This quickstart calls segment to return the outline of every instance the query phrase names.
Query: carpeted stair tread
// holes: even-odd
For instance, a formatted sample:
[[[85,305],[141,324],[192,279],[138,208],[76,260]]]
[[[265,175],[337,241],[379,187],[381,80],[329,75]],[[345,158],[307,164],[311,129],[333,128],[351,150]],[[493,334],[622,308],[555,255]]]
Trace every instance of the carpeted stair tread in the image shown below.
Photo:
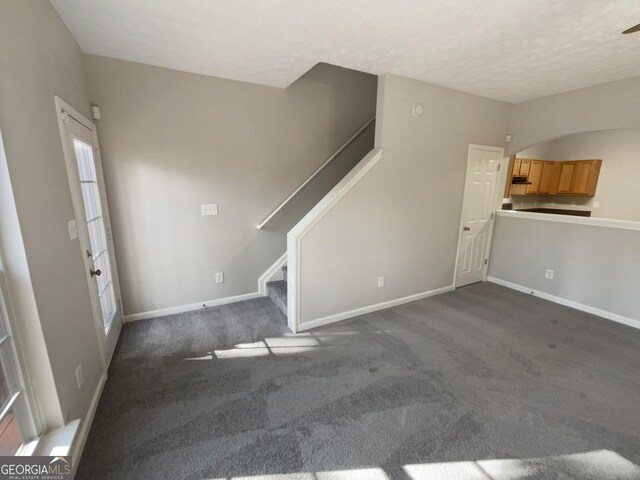
[[[287,282],[284,280],[278,280],[278,281],[267,282],[267,290],[269,298],[273,301],[276,306],[287,316]]]

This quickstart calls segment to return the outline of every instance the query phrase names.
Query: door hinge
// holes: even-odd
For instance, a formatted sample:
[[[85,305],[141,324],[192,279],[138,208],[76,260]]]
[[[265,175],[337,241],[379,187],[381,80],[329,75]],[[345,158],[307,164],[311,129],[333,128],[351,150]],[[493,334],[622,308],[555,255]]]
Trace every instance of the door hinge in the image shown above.
[[[499,172],[501,169],[501,165],[499,162],[497,165],[497,171]]]
[[[122,312],[122,305],[121,300],[118,299],[117,302],[118,307],[118,311]]]
[[[484,264],[487,265],[488,264],[488,260],[486,257],[484,260]]]
[[[490,218],[493,220],[495,215],[496,214],[492,213],[491,214]]]

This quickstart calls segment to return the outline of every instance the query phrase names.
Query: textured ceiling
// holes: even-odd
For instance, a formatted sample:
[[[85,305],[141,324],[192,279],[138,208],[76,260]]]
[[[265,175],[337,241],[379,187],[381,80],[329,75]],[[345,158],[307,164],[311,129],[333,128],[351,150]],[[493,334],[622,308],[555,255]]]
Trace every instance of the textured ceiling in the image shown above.
[[[640,34],[622,36],[621,31],[640,22],[640,0],[246,0],[50,0],[85,52],[186,71],[285,88],[320,61],[377,74],[388,72],[496,99],[516,102],[623,78],[640,75]]]

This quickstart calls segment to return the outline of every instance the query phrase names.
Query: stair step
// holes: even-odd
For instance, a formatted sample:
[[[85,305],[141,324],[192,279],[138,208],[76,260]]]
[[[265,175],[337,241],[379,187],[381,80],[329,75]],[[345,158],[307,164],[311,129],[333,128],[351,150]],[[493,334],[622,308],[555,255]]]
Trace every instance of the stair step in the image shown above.
[[[273,302],[286,316],[287,314],[287,282],[283,280],[267,282],[267,291],[269,297]]]

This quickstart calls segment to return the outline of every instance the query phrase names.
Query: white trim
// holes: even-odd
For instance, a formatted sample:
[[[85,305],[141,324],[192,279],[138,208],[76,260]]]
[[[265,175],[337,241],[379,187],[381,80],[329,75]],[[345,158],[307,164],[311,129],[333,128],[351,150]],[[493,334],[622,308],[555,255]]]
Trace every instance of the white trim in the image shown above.
[[[287,251],[268,269],[258,280],[258,292],[263,296],[267,296],[267,290],[266,285],[269,280],[287,263]]]
[[[561,297],[527,287],[497,278],[489,276],[488,281],[508,288],[539,297],[546,300],[589,313],[619,323],[638,329],[640,329],[640,321],[611,312],[583,304]]]
[[[38,439],[37,444],[30,455],[37,456],[67,456],[71,455],[73,446],[77,443],[78,435],[80,429],[81,419],[76,419],[63,426],[47,432]]]
[[[261,230],[278,212],[282,210],[287,203],[294,197],[333,160],[350,144],[373,122],[374,122],[376,117],[374,116],[351,137],[330,157],[319,167],[292,193],[269,215],[260,223],[256,227],[256,229]]]
[[[314,207],[287,233],[287,263],[289,268],[288,289],[288,326],[293,333],[297,333],[300,316],[300,295],[301,291],[300,278],[301,273],[300,268],[301,240],[333,207],[370,169],[382,158],[383,149],[375,149],[370,152]]]
[[[82,422],[81,428],[79,434],[73,444],[72,448],[73,474],[77,470],[86,442],[97,408],[99,401],[107,379],[107,372],[105,371],[101,376],[95,391],[90,405],[85,418]]]
[[[331,315],[314,320],[302,323],[298,327],[298,332],[303,331],[324,325],[340,321],[369,313],[394,307],[400,305],[416,301],[454,290],[454,285],[444,287],[400,298],[383,302],[376,304],[336,314]]]
[[[507,210],[498,210],[497,215],[501,216],[534,220],[583,225],[620,229],[640,231],[640,222],[605,218],[588,217],[530,212]]]
[[[29,442],[25,443],[20,446],[14,456],[30,456],[35,455],[36,450],[42,437],[39,437]]]
[[[199,310],[199,309],[223,305],[248,300],[259,298],[263,296],[259,291],[250,293],[201,302],[160,309],[127,315],[123,318],[125,323],[153,318],[170,315],[187,312]]]
[[[45,401],[33,395],[31,382],[27,382],[29,376],[21,357],[18,343],[14,333],[13,319],[8,297],[5,293],[5,279],[3,266],[0,260],[0,322],[6,334],[0,342],[0,346],[8,341],[7,348],[14,364],[12,368],[9,364],[4,366],[7,383],[17,383],[19,389],[16,395],[22,395],[23,408],[17,408],[14,412],[22,433],[32,440],[42,430],[39,401]],[[10,401],[11,405],[17,400],[16,396]],[[0,369],[4,368],[0,364]]]
[[[297,237],[287,236],[287,262],[288,268],[287,291],[287,323],[288,327],[294,334],[298,333],[298,320],[300,317],[300,275],[301,277],[300,261],[301,239]]]

